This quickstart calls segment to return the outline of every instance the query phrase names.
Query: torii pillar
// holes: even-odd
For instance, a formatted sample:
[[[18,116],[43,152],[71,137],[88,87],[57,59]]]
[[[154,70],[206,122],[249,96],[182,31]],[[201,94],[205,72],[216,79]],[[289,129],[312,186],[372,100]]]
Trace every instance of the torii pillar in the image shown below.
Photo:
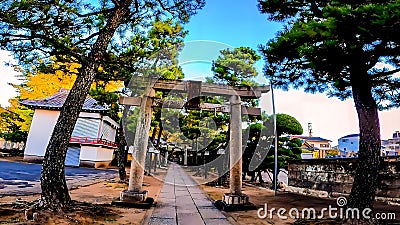
[[[242,131],[241,108],[241,100],[239,96],[231,96],[230,99],[231,108],[230,119],[230,137],[229,146],[230,152],[229,150],[230,156],[230,194],[241,195],[242,179]]]
[[[224,209],[233,208],[231,209],[240,210],[244,206],[250,205],[248,196],[242,193],[242,117],[241,119],[242,113],[241,99],[239,95],[232,95],[230,98],[230,138],[229,142],[230,170],[230,192],[223,195]]]
[[[151,123],[152,111],[152,107],[154,91],[152,89],[148,95],[141,98],[139,116],[136,129],[134,143],[134,151],[132,154],[132,158],[129,179],[129,185],[128,189],[121,192],[120,197],[120,201],[128,204],[133,203],[147,202],[147,191],[142,189],[143,180],[144,174],[144,170],[146,155],[149,140],[149,132]]]

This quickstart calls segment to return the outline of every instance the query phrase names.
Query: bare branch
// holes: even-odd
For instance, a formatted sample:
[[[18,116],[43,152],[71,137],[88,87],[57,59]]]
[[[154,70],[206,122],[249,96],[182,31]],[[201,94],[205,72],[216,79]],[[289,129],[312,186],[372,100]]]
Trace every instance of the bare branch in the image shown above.
[[[373,78],[385,77],[386,76],[391,75],[395,73],[400,72],[400,68],[396,69],[393,69],[395,70],[381,72],[373,75]]]
[[[137,12],[139,12],[139,4],[138,0],[135,0],[135,4],[134,2],[135,6],[136,13]]]
[[[171,8],[166,8],[163,2],[161,1],[163,0],[157,0],[160,5],[161,8],[165,11],[169,12],[169,13],[173,14],[173,11],[172,13]]]
[[[75,14],[78,15],[80,17],[88,17],[97,15],[101,14],[105,14],[110,13],[114,10],[115,10],[115,8],[111,8],[109,9],[105,9],[98,11],[85,14],[81,14],[79,13]]]
[[[120,2],[117,0],[112,0],[112,1],[116,7],[120,7]]]
[[[97,36],[101,33],[100,32],[96,32],[92,34],[85,38],[80,39],[79,41],[74,44],[77,45],[78,45]]]

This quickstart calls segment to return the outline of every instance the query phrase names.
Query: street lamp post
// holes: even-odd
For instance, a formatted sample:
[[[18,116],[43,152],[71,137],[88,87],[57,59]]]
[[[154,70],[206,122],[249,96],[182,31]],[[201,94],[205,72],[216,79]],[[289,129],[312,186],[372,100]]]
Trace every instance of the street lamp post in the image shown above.
[[[277,194],[277,190],[278,168],[278,139],[276,117],[275,105],[274,92],[272,83],[271,81],[270,87],[271,91],[272,103],[273,112],[274,128],[274,169],[274,181],[273,185],[274,189],[274,196],[278,195]]]

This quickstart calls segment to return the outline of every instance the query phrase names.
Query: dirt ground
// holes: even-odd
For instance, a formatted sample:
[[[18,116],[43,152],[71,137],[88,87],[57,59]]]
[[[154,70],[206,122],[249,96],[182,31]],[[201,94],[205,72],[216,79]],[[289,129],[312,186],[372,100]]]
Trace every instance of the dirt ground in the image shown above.
[[[63,215],[57,216],[51,215],[46,224],[134,224],[141,224],[148,210],[144,209],[127,208],[121,207],[111,206],[112,200],[119,197],[121,191],[127,188],[127,184],[121,183],[111,180],[112,181],[102,182],[72,190],[70,192],[71,197],[74,202],[72,210],[66,210]],[[31,195],[27,196],[7,196],[0,198],[0,224],[35,224],[32,222],[24,220],[24,210],[35,201],[39,199],[40,195]],[[148,197],[152,197],[156,201],[163,184],[162,180],[166,173],[166,170],[159,169],[153,176],[144,176],[144,182],[143,189],[148,191]]]
[[[301,211],[305,208],[314,208],[316,211],[316,217],[320,216],[322,208],[329,208],[329,206],[338,208],[338,214],[340,217],[340,207],[337,206],[336,198],[320,198],[279,191],[275,197],[273,190],[268,189],[245,184],[243,187],[243,193],[248,195],[250,202],[256,205],[257,209],[264,208],[266,203],[268,211],[275,207],[275,210],[271,219],[268,213],[266,218],[260,219],[257,214],[257,210],[230,212],[225,213],[241,225],[276,224],[319,224],[323,225],[328,224],[342,224],[341,222],[333,220],[328,220],[329,216],[326,210],[324,214],[323,220],[301,220],[302,216]],[[229,193],[229,189],[228,186],[220,187],[210,186],[205,184],[205,178],[198,176],[193,176],[195,174],[189,172],[197,182],[201,184],[201,188],[208,194],[209,198],[215,201],[218,200],[222,200],[223,193]],[[400,224],[400,205],[394,205],[377,201],[374,206],[376,213],[395,213],[396,220],[391,220],[379,221],[383,224]],[[300,211],[299,220],[290,218],[289,214],[287,213],[292,207]],[[287,219],[282,219],[278,217],[276,211],[281,208],[286,210]],[[260,213],[263,214],[264,210]]]

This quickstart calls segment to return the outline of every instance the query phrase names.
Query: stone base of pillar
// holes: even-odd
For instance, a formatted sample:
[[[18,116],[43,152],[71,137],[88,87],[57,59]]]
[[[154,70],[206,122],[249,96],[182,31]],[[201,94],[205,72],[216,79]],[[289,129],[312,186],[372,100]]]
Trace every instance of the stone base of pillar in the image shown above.
[[[151,207],[153,205],[154,199],[152,198],[147,197],[148,191],[145,190],[141,191],[131,191],[125,190],[120,193],[120,198],[116,199],[112,201],[112,205],[136,208],[143,208],[147,209]]]
[[[137,191],[133,191],[123,190],[120,194],[120,200],[123,201],[132,202],[136,202],[138,201],[143,202],[145,201],[147,197],[148,191],[145,190],[136,192]]]
[[[219,209],[225,211],[236,211],[253,210],[257,209],[255,205],[253,203],[249,202],[249,198],[247,195],[243,194],[238,195],[236,194],[227,193],[223,195],[223,200],[220,200],[215,202],[215,206]]]
[[[227,193],[223,195],[223,201],[227,204],[232,205],[236,205],[245,204],[249,203],[249,198],[248,196],[244,194],[239,195]]]

